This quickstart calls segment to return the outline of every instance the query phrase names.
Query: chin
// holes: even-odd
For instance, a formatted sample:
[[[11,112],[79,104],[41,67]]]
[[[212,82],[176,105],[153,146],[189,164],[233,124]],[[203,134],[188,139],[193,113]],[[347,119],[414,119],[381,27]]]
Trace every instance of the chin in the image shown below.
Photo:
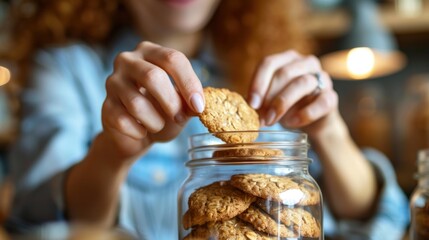
[[[168,23],[165,29],[168,31],[178,33],[188,34],[197,32],[201,30],[207,25],[207,21],[201,20],[203,21],[196,21],[194,17],[193,19],[187,19],[173,20]]]
[[[197,24],[191,24],[187,25],[181,24],[183,25],[175,26],[173,31],[177,33],[190,34],[198,32],[202,30],[203,29],[205,25],[203,24],[195,25]]]

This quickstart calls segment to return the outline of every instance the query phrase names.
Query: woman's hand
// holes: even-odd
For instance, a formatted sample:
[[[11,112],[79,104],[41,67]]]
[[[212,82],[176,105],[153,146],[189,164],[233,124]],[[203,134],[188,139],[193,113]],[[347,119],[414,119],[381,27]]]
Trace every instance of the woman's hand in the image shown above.
[[[148,149],[153,142],[168,141],[175,137],[181,130],[191,114],[203,111],[204,107],[203,90],[200,82],[193,70],[189,61],[183,53],[148,42],[141,42],[134,51],[121,53],[115,58],[114,71],[106,82],[107,95],[102,108],[102,122],[104,130],[94,140],[86,157],[70,170],[65,181],[66,210],[70,219],[112,227],[117,218],[119,195],[119,190],[126,178],[130,167],[135,160]],[[174,82],[172,84],[169,75]]]
[[[262,124],[269,125],[279,122],[285,127],[301,129],[307,133],[312,141],[312,146],[316,151],[324,169],[323,182],[329,204],[332,208],[333,213],[339,218],[356,219],[362,219],[370,215],[375,203],[377,188],[375,174],[370,164],[364,157],[349,135],[347,127],[340,115],[338,109],[338,97],[332,86],[332,80],[321,68],[319,60],[313,56],[303,56],[294,51],[288,51],[283,53],[272,55],[266,58],[257,70],[250,88],[249,101],[253,108],[259,109]],[[319,73],[319,80],[316,78]]]
[[[191,115],[204,111],[204,97],[201,83],[192,68],[190,62],[183,53],[148,42],[141,42],[133,52],[122,52],[116,58],[114,64],[114,73],[107,79],[106,86],[107,96],[104,102],[102,110],[102,121],[104,130],[115,142],[122,156],[131,157],[139,154],[154,142],[169,141],[178,135]]]
[[[282,53],[269,56],[265,58],[257,70],[250,87],[249,96],[249,102],[253,108],[259,109],[262,125],[272,125],[279,121],[284,127],[295,128],[300,128],[307,132],[311,137],[319,132],[327,125],[325,120],[328,115],[337,111],[338,101],[338,94],[333,90],[331,78],[322,70],[319,60],[314,56],[303,56],[295,51],[287,51]],[[319,80],[316,78],[319,73]]]

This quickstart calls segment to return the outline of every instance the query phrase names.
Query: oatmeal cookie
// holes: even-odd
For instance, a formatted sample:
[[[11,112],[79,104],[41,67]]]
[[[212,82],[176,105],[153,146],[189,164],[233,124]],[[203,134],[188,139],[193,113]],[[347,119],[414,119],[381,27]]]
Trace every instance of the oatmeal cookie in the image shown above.
[[[286,205],[312,205],[316,204],[320,201],[318,192],[307,188],[307,186],[302,186],[295,182],[291,178],[284,176],[278,176],[266,174],[255,174],[236,174],[231,177],[231,185],[242,190],[243,191],[258,197],[269,200],[280,202]]]
[[[201,225],[207,222],[226,220],[234,217],[248,208],[250,204],[256,200],[255,197],[234,187],[227,182],[216,182],[198,189],[189,196],[188,203],[189,208],[183,217],[183,225],[185,229],[187,229],[195,225]]]
[[[250,107],[241,95],[224,88],[218,88],[206,87],[204,89],[205,105],[205,109],[199,116],[202,123],[207,127],[210,132],[215,133],[217,137],[228,143],[238,143],[253,142],[258,136],[257,132],[239,133],[220,133],[218,132],[239,131],[254,131],[259,130],[259,117],[256,111]]]
[[[277,222],[267,214],[257,207],[252,204],[247,210],[237,216],[240,218],[240,219],[250,224],[257,230],[271,235],[278,236],[285,238],[292,238],[297,236],[297,234],[293,232],[293,230],[287,228],[283,223]]]
[[[289,208],[285,206],[280,203],[267,201],[262,199],[259,199],[254,203],[277,221],[279,221],[289,228],[291,228],[301,236],[313,238],[319,237],[321,233],[320,225],[311,213],[302,208]]]
[[[210,222],[202,226],[198,226],[192,229],[191,233],[189,233],[183,240],[205,240],[209,239],[228,240],[234,239],[235,240],[276,240],[278,237],[271,236],[254,230],[254,229],[238,219],[234,218],[225,221],[215,222]]]

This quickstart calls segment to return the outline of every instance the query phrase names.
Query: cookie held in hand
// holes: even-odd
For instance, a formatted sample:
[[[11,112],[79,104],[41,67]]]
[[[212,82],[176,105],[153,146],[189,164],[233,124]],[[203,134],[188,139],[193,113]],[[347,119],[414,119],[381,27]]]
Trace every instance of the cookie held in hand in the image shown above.
[[[257,132],[229,133],[225,133],[223,132],[236,131],[254,131],[259,130],[260,125],[259,122],[259,117],[256,111],[250,107],[241,95],[224,88],[218,88],[206,87],[204,89],[205,103],[205,109],[199,116],[200,120],[208,129],[212,133],[217,133],[216,136],[227,143],[244,143],[253,142],[258,136]]]

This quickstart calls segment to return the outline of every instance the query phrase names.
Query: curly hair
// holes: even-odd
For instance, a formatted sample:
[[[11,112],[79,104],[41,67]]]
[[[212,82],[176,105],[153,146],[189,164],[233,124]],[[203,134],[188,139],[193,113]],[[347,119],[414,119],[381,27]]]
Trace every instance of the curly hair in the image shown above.
[[[5,20],[0,26],[0,61],[5,62],[12,71],[12,79],[7,85],[3,86],[7,91],[9,99],[9,106],[13,118],[19,119],[20,113],[20,104],[19,97],[21,89],[25,87],[27,77],[30,72],[32,55],[39,49],[66,44],[72,41],[78,40],[93,44],[105,42],[112,35],[116,28],[127,23],[126,11],[119,0],[19,0],[10,2],[9,10]]]
[[[122,15],[123,9],[117,0],[93,0],[89,1],[81,0],[21,0],[19,1],[12,1],[7,22],[5,26],[3,26],[9,35],[10,40],[14,41],[9,43],[14,46],[14,50],[1,53],[12,60],[21,60],[30,56],[35,50],[52,45],[64,44],[71,40],[79,39],[87,42],[94,43],[104,40],[108,37]]]
[[[14,89],[15,95],[24,84],[29,70],[31,55],[38,49],[56,45],[66,44],[70,41],[80,40],[91,44],[102,43],[110,39],[119,27],[131,24],[131,19],[128,18],[127,10],[120,0],[20,0],[11,2],[8,18],[0,29],[4,31],[9,40],[0,47],[0,58],[11,60],[17,69],[8,87]],[[299,0],[272,0],[268,1],[254,0],[226,0],[221,2],[206,29],[212,37],[217,55],[227,71],[229,77],[235,80],[230,82],[241,83],[233,87],[239,92],[244,93],[254,68],[259,61],[266,55],[292,48],[304,53],[313,51],[308,37],[301,27],[305,16],[305,1]]]
[[[255,67],[265,56],[290,49],[294,49],[304,54],[308,54],[314,51],[314,47],[313,43],[302,27],[305,19],[306,9],[305,1],[299,0],[272,0],[268,1],[252,0],[230,0],[226,1],[222,1],[209,26],[214,42],[218,54],[223,61],[230,78],[235,79],[231,82],[236,84],[235,89],[244,94],[247,88]]]
[[[19,1],[12,1],[10,14],[6,26],[3,26],[9,34],[10,44],[6,49],[13,49],[13,51],[2,51],[0,55],[18,62],[27,59],[35,50],[53,45],[64,44],[71,40],[82,40],[89,43],[95,43],[102,42],[108,39],[118,27],[130,23],[130,19],[128,19],[126,9],[119,0],[21,0]],[[305,3],[301,0],[270,0],[269,2],[257,0],[229,0],[221,2],[208,28],[211,32],[219,54],[229,64],[235,65],[234,69],[240,69],[247,66],[251,62],[260,60],[265,55],[291,48],[308,53],[310,48],[307,43],[308,39],[301,28]]]

